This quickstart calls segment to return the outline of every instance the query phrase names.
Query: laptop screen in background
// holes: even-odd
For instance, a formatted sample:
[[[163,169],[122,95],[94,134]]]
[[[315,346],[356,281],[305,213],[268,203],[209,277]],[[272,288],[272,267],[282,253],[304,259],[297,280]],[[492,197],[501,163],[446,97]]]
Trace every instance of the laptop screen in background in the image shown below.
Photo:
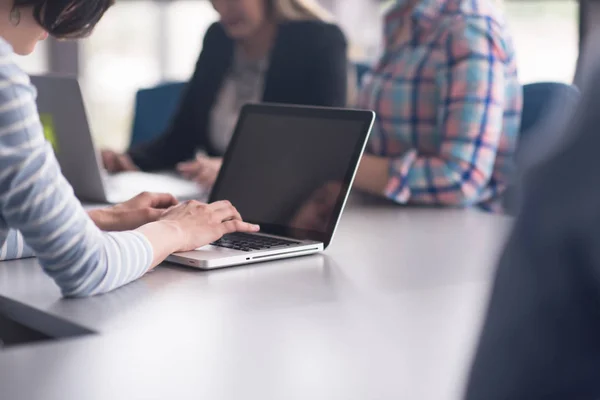
[[[211,196],[211,201],[229,199],[245,220],[273,228],[279,227],[277,234],[284,234],[301,239],[316,239],[307,232],[327,234],[336,221],[358,158],[362,150],[370,123],[370,113],[356,112],[335,112],[335,119],[331,114],[315,112],[316,116],[294,115],[292,107],[289,115],[282,106],[277,113],[262,112],[258,105],[242,115],[220,176]]]

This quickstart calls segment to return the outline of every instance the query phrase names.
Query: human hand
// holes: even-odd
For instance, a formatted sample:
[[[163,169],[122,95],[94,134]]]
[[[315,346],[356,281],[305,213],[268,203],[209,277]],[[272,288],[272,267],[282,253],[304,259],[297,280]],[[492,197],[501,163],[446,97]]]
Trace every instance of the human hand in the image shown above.
[[[195,201],[190,201],[173,207],[168,210],[159,218],[160,222],[169,223],[176,227],[175,231],[178,232],[178,239],[177,252],[186,251],[190,251],[211,243],[221,238],[223,235],[234,232],[255,232],[259,230],[258,226],[244,222],[236,208],[232,206],[230,202],[226,201],[221,201],[210,204],[205,204]]]
[[[125,154],[121,154],[110,150],[102,150],[101,153],[102,162],[105,169],[110,173],[114,173],[126,171],[135,171],[140,170],[133,162],[129,155]]]
[[[132,230],[151,222],[157,221],[167,209],[179,203],[172,195],[163,193],[148,193],[144,192],[123,203],[105,209],[93,210],[88,213],[97,226],[104,231],[119,231]]]
[[[177,169],[181,175],[188,179],[192,180],[206,187],[212,187],[216,180],[223,162],[222,157],[210,157],[203,155],[198,155],[195,160],[177,164]]]

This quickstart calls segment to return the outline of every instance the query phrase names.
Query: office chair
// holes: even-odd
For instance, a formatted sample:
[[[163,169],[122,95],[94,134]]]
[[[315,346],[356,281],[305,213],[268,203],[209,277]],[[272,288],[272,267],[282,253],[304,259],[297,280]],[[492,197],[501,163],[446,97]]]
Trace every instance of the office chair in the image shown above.
[[[136,145],[147,142],[159,135],[166,130],[175,112],[184,89],[186,82],[167,82],[151,88],[141,89],[136,93],[134,118],[130,142],[130,147]]]
[[[518,174],[543,159],[562,137],[561,127],[568,119],[578,103],[580,96],[580,91],[575,85],[555,82],[539,82],[525,85],[523,89],[523,107],[516,155]],[[503,196],[503,202],[505,210],[508,214],[517,214],[520,190],[517,186],[522,179],[515,177],[515,181],[506,190]]]
[[[552,106],[558,104],[562,107],[574,107],[579,99],[580,93],[578,88],[573,85],[555,82],[539,82],[537,83],[528,84],[523,87],[523,107],[519,139],[520,141],[529,136],[530,133],[536,131],[534,128],[546,117],[551,110]]]

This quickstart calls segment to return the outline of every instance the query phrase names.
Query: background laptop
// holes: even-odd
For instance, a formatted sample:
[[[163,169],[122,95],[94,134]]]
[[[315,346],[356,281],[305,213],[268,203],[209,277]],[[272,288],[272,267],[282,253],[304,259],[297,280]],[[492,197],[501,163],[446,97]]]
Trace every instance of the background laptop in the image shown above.
[[[46,136],[53,146],[63,174],[72,186],[77,197],[86,201],[107,203],[117,203],[125,201],[138,194],[145,191],[170,193],[179,199],[205,198],[207,194],[202,191],[198,185],[172,173],[153,174],[141,172],[125,172],[113,175],[107,175],[102,167],[92,139],[79,84],[75,78],[51,76],[32,76],[31,81],[38,91],[37,104]]]
[[[230,200],[246,221],[261,225],[261,232],[254,234],[230,234],[217,242],[194,251],[172,254],[168,261],[204,269],[216,268],[309,254],[321,251],[330,244],[348,195],[374,119],[374,112],[366,111],[271,105],[247,105],[242,110],[231,142],[225,155],[223,165],[208,201]]]

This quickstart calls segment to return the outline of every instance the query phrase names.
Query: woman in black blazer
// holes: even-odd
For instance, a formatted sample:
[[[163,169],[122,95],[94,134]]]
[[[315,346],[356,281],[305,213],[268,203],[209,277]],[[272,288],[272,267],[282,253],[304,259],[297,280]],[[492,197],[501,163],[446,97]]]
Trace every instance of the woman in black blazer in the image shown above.
[[[149,171],[177,168],[183,175],[205,185],[212,185],[221,166],[221,157],[225,151],[242,105],[247,102],[262,102],[323,106],[346,106],[348,78],[347,44],[344,35],[337,26],[327,23],[320,17],[322,13],[299,0],[211,0],[221,18],[220,22],[212,25],[205,35],[203,47],[192,76],[169,130],[153,141],[130,149],[125,155],[103,150],[103,162],[109,172],[139,169]]]

